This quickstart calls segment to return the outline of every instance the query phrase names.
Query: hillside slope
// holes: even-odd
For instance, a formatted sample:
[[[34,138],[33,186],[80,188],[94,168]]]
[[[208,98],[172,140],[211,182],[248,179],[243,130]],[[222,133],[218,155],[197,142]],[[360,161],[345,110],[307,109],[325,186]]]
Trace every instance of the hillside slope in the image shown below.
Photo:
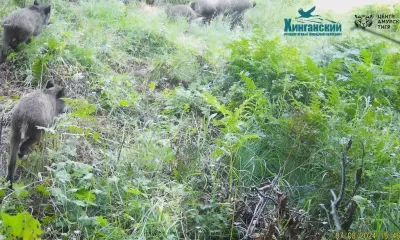
[[[183,239],[239,239],[251,230],[254,239],[288,239],[297,235],[302,239],[319,239],[330,236],[336,229],[331,213],[332,188],[337,195],[343,182],[341,160],[346,162],[344,196],[338,211],[344,227],[351,232],[368,232],[377,236],[399,232],[400,213],[399,156],[400,63],[399,46],[367,33],[347,33],[342,38],[328,37],[319,40],[297,37],[279,37],[283,29],[283,17],[295,15],[302,2],[287,1],[283,6],[280,1],[257,2],[257,7],[248,11],[244,30],[236,29],[230,32],[228,23],[216,21],[207,27],[193,25],[185,34],[188,24],[183,20],[169,21],[164,12],[165,1],[153,7],[133,2],[127,5],[115,0],[92,0],[75,2],[52,0],[51,24],[29,44],[22,44],[0,67],[0,109],[4,122],[1,145],[1,176],[5,176],[9,149],[9,126],[11,110],[21,95],[43,86],[47,81],[52,80],[66,87],[68,112],[60,116],[41,142],[29,156],[27,161],[21,161],[17,171],[19,178],[11,193],[3,179],[1,190],[1,232],[5,239],[24,235],[41,235],[43,239]],[[18,7],[19,1],[4,0],[4,6],[0,6],[0,19]],[[266,202],[255,226],[251,225],[258,202]],[[367,13],[393,10],[373,7],[359,10]],[[400,35],[398,28],[388,33],[399,39]],[[348,18],[344,18],[344,27],[353,24]],[[257,188],[261,188],[267,196],[257,193]],[[400,17],[399,7],[393,13]],[[350,138],[353,144],[345,150]],[[353,205],[354,212],[345,209]]]

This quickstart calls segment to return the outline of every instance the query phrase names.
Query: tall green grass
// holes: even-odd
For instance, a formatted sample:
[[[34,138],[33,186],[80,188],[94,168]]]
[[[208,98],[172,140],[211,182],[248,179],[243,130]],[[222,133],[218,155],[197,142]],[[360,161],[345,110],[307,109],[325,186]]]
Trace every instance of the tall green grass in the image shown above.
[[[11,194],[2,188],[2,234],[7,238],[16,237],[5,226],[17,228],[19,223],[8,216],[26,211],[39,221],[45,239],[78,237],[108,239],[236,239],[239,231],[232,224],[235,202],[248,193],[251,186],[257,186],[276,176],[281,166],[286,166],[278,183],[289,197],[291,206],[303,208],[324,222],[326,217],[319,204],[329,204],[331,188],[337,190],[340,180],[339,154],[346,139],[351,135],[355,141],[348,160],[346,198],[350,194],[356,169],[360,166],[363,148],[365,152],[363,185],[358,191],[359,208],[352,231],[396,232],[399,215],[398,161],[399,142],[397,138],[399,101],[399,57],[389,49],[392,45],[366,35],[324,39],[317,43],[311,38],[277,38],[283,27],[283,18],[297,15],[297,10],[310,2],[257,2],[257,7],[246,12],[247,29],[230,31],[227,23],[220,20],[213,21],[208,27],[195,26],[186,32],[186,21],[168,21],[163,10],[164,1],[152,8],[133,2],[127,5],[117,1],[96,0],[82,1],[78,4],[68,1],[52,0],[52,23],[29,44],[23,44],[9,58],[7,68],[13,71],[13,80],[1,78],[2,83],[18,91],[22,84],[36,89],[51,79],[67,87],[69,113],[61,116],[55,128],[49,129],[45,137],[19,169],[20,179],[16,185],[16,192]],[[0,10],[1,19],[17,6],[15,1],[7,0]],[[15,98],[0,95],[0,103],[8,108]],[[5,165],[8,152],[2,158]],[[37,231],[33,225],[27,229]]]

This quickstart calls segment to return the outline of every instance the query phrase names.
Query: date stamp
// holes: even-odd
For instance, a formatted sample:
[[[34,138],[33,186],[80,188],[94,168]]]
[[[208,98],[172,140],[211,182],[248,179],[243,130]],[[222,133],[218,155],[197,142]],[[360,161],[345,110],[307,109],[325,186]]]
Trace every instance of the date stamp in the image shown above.
[[[335,232],[333,236],[334,236],[334,239],[341,239],[356,240],[361,239],[366,240],[373,239],[392,240],[398,239],[400,240],[400,232],[395,233],[383,232],[379,234],[378,234],[374,232]]]
[[[343,238],[351,240],[366,239],[366,240],[373,239],[377,239],[376,233],[372,232],[335,232],[334,235],[335,239],[343,239]]]

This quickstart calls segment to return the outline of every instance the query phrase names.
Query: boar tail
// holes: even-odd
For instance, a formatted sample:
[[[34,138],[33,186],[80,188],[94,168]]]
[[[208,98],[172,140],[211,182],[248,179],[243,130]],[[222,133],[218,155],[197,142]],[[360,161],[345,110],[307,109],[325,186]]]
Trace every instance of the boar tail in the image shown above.
[[[17,29],[20,27],[11,24],[9,23],[3,23],[2,26],[5,30],[12,30]]]
[[[8,23],[3,23],[2,26],[4,29],[4,30],[9,31],[13,31],[24,32],[26,31],[25,28],[15,25]]]

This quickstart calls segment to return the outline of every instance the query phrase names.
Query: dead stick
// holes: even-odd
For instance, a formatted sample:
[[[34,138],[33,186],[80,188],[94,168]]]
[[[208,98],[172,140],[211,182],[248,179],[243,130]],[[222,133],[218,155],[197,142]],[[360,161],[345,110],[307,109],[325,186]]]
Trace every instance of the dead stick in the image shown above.
[[[333,218],[336,229],[337,232],[341,232],[342,229],[339,215],[338,214],[338,208],[341,201],[342,200],[345,187],[345,159],[344,152],[342,152],[341,161],[342,172],[341,185],[341,189],[338,197],[336,197],[336,195],[332,189],[331,192],[331,193],[333,197],[333,201],[331,201],[331,214]]]
[[[3,119],[3,115],[0,119],[0,151],[1,149],[2,135],[2,131]]]
[[[341,201],[342,200],[345,188],[345,170],[346,172],[345,157],[344,152],[342,152],[341,161],[342,174],[341,183],[341,189],[338,197],[335,203],[335,207],[338,208]]]
[[[373,31],[369,29],[363,28],[358,28],[359,29],[360,29],[367,32],[371,33],[378,36],[382,37],[395,43],[400,44],[400,41],[393,38],[389,37],[377,32]],[[357,29],[357,28],[357,27],[353,27],[352,30]]]
[[[117,162],[119,162],[120,158],[121,152],[123,148],[126,136],[125,131],[126,122],[124,125],[123,137],[121,143],[120,148],[118,153]]]
[[[346,203],[346,206],[348,206],[353,197],[354,197],[357,190],[360,187],[364,164],[365,151],[365,147],[362,141],[361,143],[362,149],[362,153],[361,166],[357,169],[356,174],[355,182],[355,186],[352,193],[350,198],[349,199]]]

